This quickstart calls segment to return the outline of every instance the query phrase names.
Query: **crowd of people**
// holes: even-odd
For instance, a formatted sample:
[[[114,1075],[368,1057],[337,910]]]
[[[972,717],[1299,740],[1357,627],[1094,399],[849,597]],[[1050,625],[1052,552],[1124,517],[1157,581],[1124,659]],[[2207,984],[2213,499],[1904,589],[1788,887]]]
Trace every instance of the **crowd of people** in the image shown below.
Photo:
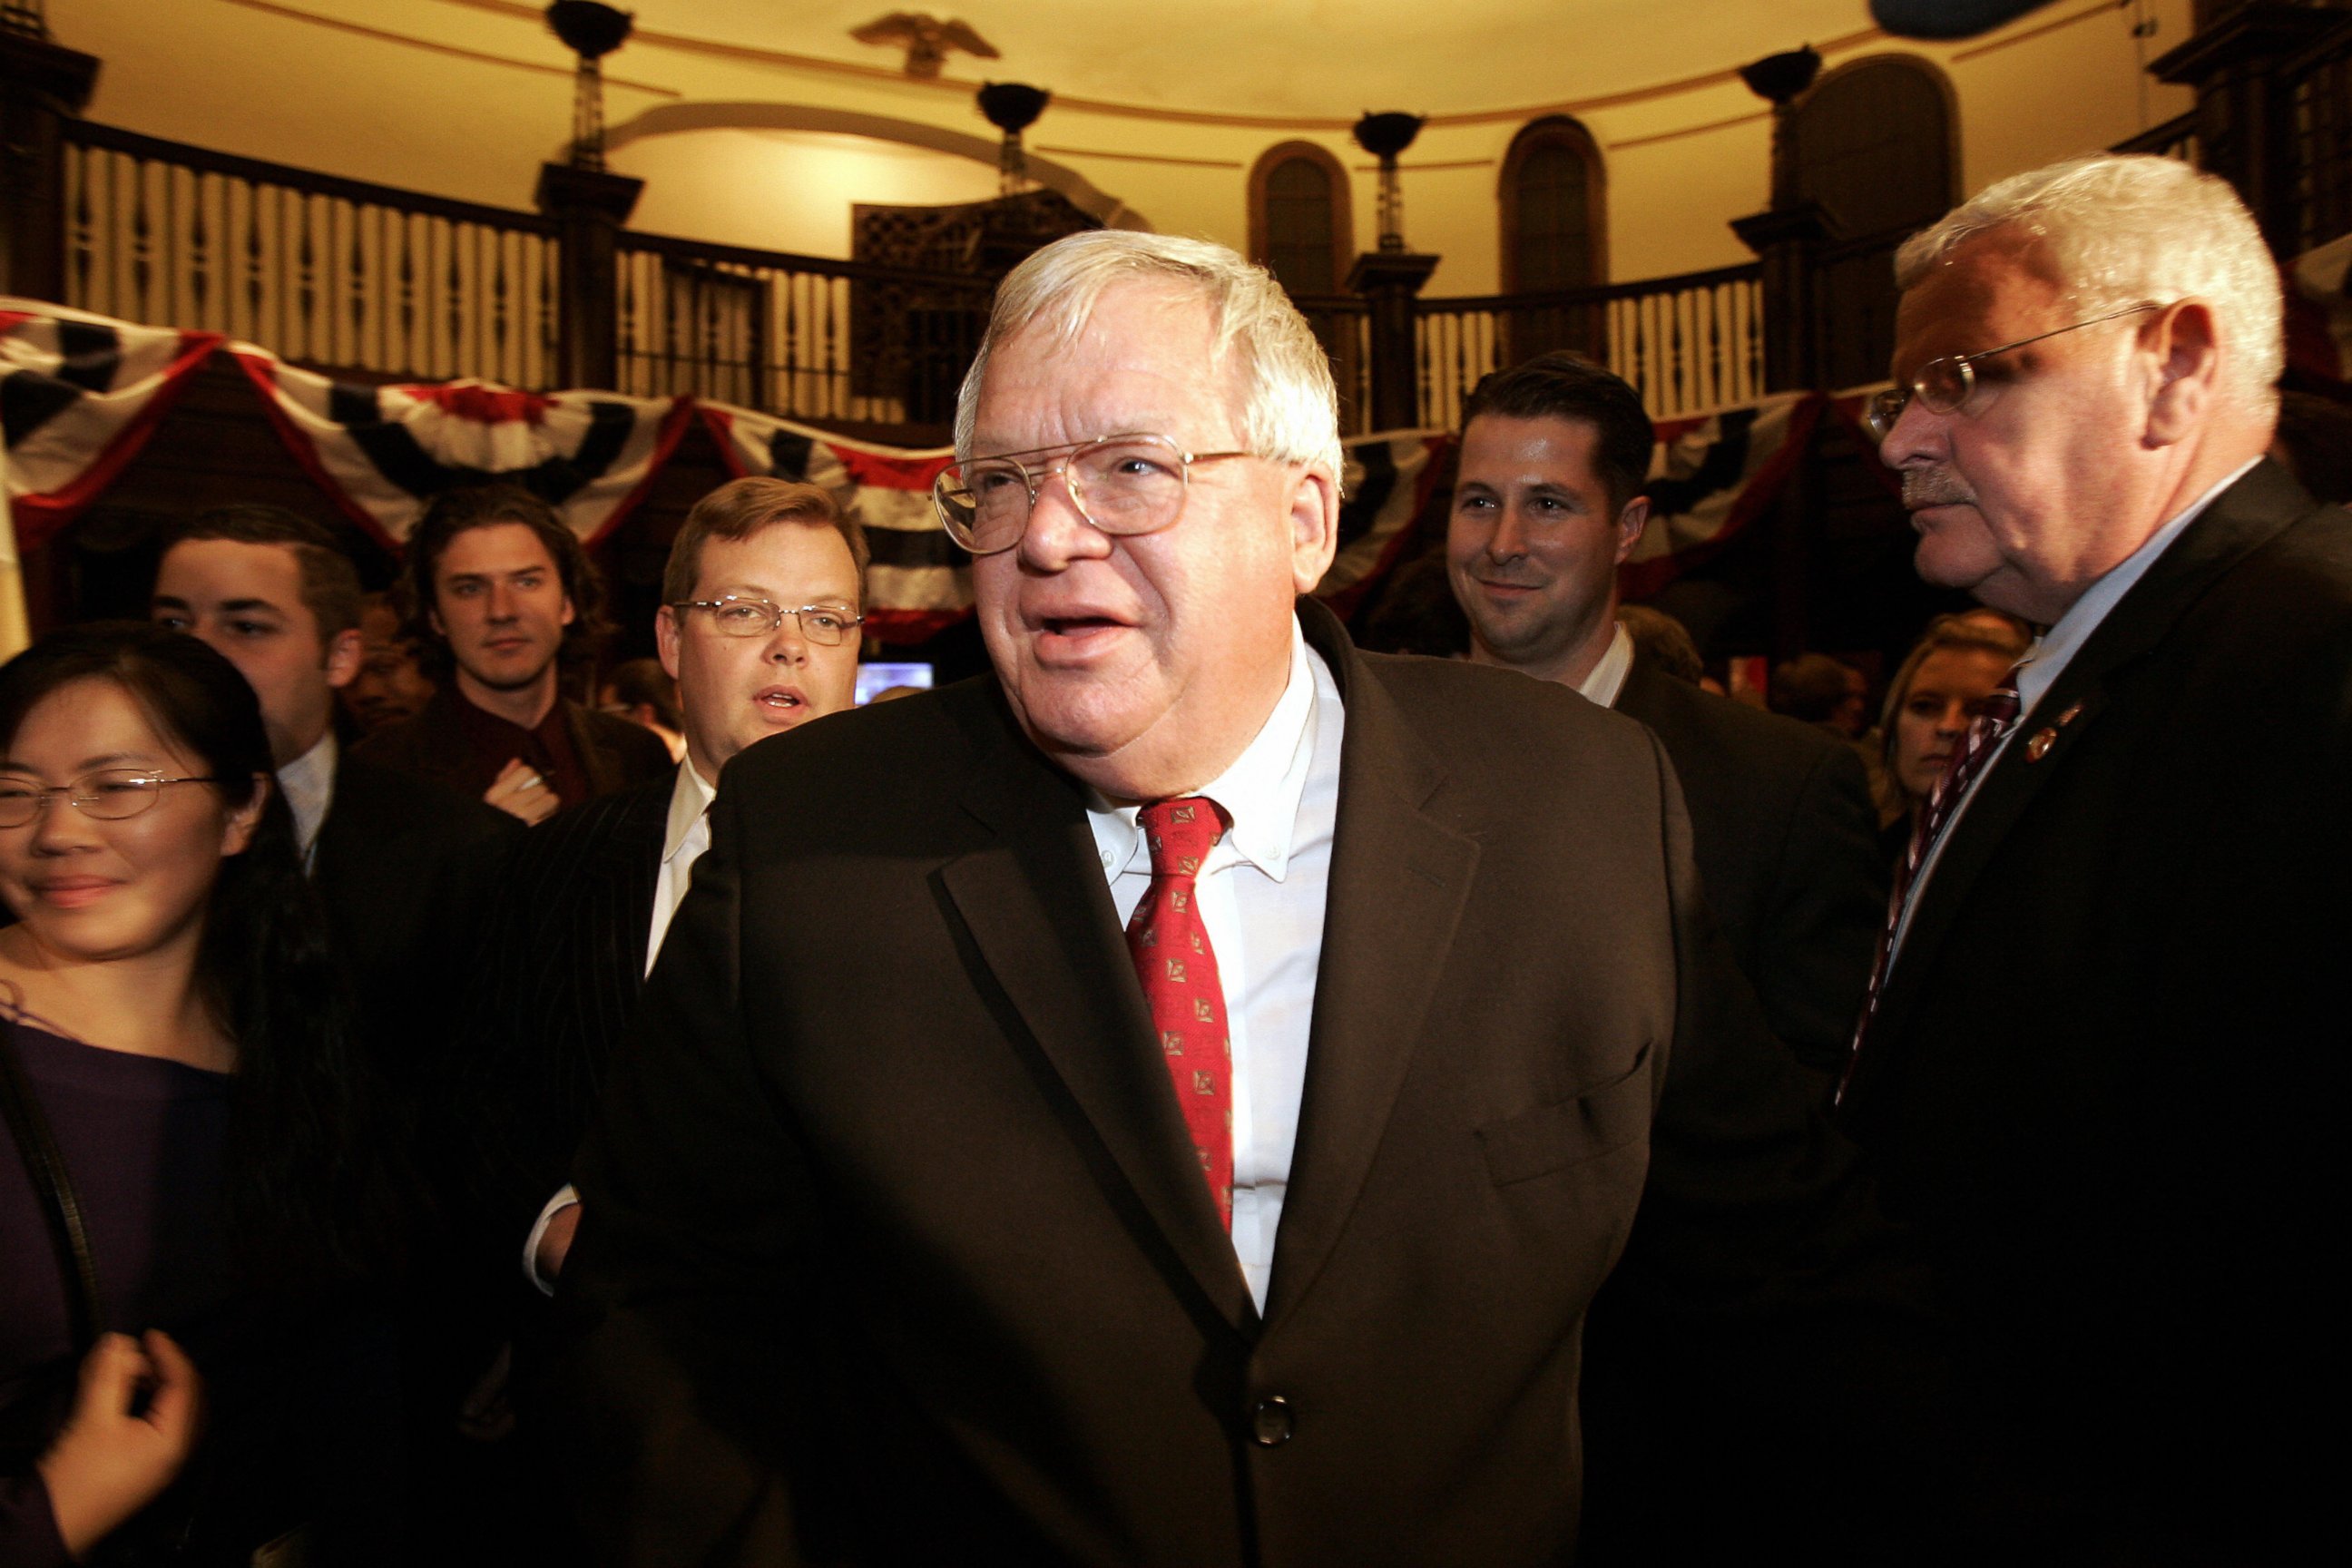
[[[1457,616],[1462,658],[1363,651],[1310,595],[1337,551],[1343,468],[1326,353],[1268,275],[1206,242],[1095,231],[1040,250],[1000,286],[934,501],[971,570],[991,675],[853,716],[868,547],[826,489],[751,477],[704,496],[672,543],[650,658],[597,670],[609,628],[595,566],[546,500],[496,483],[436,498],[380,597],[314,521],[259,505],[189,517],[160,556],[149,620],[56,629],[0,672],[0,1563],[2272,1563],[2323,1538],[2344,1362],[2322,1279],[2346,1213],[2332,978],[2352,857],[2352,521],[2274,462],[2280,287],[2259,233],[2225,184],[2163,159],[2099,156],[2001,181],[1905,246],[1892,385],[1869,417],[1916,527],[1921,575],[1981,602],[1932,622],[1886,680],[1814,655],[1773,672],[1769,710],[1724,695],[1682,626],[1619,595],[1619,567],[1645,531],[1653,426],[1633,387],[1566,352],[1489,374],[1465,403],[1444,547],[1398,599]]]

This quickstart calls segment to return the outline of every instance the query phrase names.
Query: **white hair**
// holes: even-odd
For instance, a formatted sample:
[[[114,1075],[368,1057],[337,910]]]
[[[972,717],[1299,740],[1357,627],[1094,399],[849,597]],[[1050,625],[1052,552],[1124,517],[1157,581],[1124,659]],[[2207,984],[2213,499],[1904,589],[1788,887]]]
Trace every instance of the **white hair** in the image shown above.
[[[958,455],[971,457],[977,401],[992,353],[1020,332],[1039,329],[1065,344],[1077,335],[1104,293],[1124,283],[1164,283],[1193,291],[1209,312],[1213,341],[1210,373],[1236,354],[1242,401],[1236,423],[1247,449],[1257,455],[1321,469],[1339,481],[1344,461],[1338,425],[1337,395],[1328,358],[1307,322],[1270,273],[1221,245],[1195,239],[1104,228],[1066,237],[1027,258],[1000,284],[984,336],[961,389],[954,428]]]
[[[2148,155],[2103,154],[2073,159],[1997,182],[1904,244],[1895,260],[1897,287],[1907,291],[1972,237],[2011,228],[2038,240],[2080,312],[2093,314],[2144,302],[2164,304],[2192,295],[2211,306],[2221,343],[2225,385],[2250,412],[2271,412],[2284,365],[2282,288],[2278,268],[2250,214],[2228,182],[2176,160]]]

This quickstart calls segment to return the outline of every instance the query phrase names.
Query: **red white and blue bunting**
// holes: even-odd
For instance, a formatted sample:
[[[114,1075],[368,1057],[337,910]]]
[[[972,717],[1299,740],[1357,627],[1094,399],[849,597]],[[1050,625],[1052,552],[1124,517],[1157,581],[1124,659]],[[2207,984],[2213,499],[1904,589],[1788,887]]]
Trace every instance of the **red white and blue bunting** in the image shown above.
[[[127,466],[203,361],[224,341],[219,334],[134,325],[43,303],[0,298],[0,437],[5,437],[9,508],[20,543],[35,546],[84,509]]]
[[[341,511],[395,548],[439,490],[495,477],[521,483],[551,501],[585,542],[605,537],[644,497],[692,420],[700,419],[733,473],[775,475],[823,486],[864,526],[873,552],[867,595],[877,637],[916,642],[970,614],[970,562],[947,537],[928,500],[930,484],[951,453],[882,447],[752,410],[688,398],[640,398],[593,390],[533,394],[478,381],[383,386],[349,384],[289,365],[266,350],[205,334],[134,326],[32,301],[0,299],[0,424],[5,424],[7,488],[26,544],[35,544],[91,500],[129,460],[190,372],[218,346],[233,355],[292,455]],[[1645,597],[1738,536],[1777,499],[1830,398],[1794,394],[1660,426],[1651,475],[1652,520],[1622,572],[1628,597]],[[1390,433],[1348,444],[1339,551],[1317,595],[1346,616],[1423,531],[1444,521],[1432,514],[1454,438],[1444,432]]]

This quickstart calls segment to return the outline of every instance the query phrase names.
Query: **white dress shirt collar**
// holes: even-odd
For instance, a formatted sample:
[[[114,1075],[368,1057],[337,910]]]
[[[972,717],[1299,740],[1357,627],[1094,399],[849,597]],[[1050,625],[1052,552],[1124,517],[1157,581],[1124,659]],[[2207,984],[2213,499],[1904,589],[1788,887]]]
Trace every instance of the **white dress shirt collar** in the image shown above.
[[[1603,708],[1612,708],[1621,694],[1634,657],[1634,648],[1630,635],[1622,622],[1612,622],[1612,634],[1608,648],[1577,689],[1587,700]]]
[[[294,819],[299,847],[307,867],[314,850],[317,838],[331,803],[340,749],[331,726],[310,749],[277,770],[276,777]]]
[[[682,762],[672,792],[667,816],[662,858],[666,867],[676,859],[692,830],[705,823],[708,811],[715,797],[715,790],[688,762]]]
[[[2094,582],[2033,646],[2017,675],[2021,715],[2029,714],[2105,618],[2174,542],[2224,491],[2249,473],[2262,460],[2257,458],[2238,468],[2163,525],[2130,556]]]
[[[1193,794],[1212,799],[1225,811],[1232,824],[1223,847],[1278,883],[1286,878],[1300,803],[1309,777],[1316,739],[1316,681],[1304,636],[1294,618],[1289,676],[1283,693],[1259,733],[1222,775]],[[1116,805],[1089,786],[1087,793],[1089,820],[1106,877],[1116,878],[1146,852],[1138,824],[1140,805]]]

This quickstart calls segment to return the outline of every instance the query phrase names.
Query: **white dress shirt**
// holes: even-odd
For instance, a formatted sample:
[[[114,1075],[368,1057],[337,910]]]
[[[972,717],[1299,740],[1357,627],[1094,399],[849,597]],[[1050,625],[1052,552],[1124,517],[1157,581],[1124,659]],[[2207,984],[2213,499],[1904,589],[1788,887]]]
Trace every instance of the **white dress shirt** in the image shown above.
[[[1605,653],[1577,688],[1580,695],[1601,707],[1612,709],[1622,691],[1634,658],[1634,647],[1630,635],[1622,622],[1612,622],[1612,636]]]
[[[2224,491],[2249,473],[2262,460],[2257,458],[2238,468],[2165,523],[2130,556],[2093,583],[2025,654],[2015,674],[2021,711],[1970,783],[1969,793],[1958,803],[1908,891],[1889,955],[1890,970],[1924,889],[1983,780],[1989,776],[2015,735],[2024,730],[2042,700],[2107,616],[2189,526]]]
[[[1224,773],[1197,792],[1223,807],[1233,825],[1198,870],[1198,905],[1225,997],[1232,1062],[1234,1173],[1231,1242],[1253,1298],[1263,1310],[1296,1139],[1307,1067],[1338,805],[1344,710],[1332,674],[1294,626],[1290,675],[1286,689],[1261,731]],[[1150,854],[1138,827],[1139,805],[1118,806],[1092,795],[1087,816],[1121,924],[1129,920],[1150,885]]]
[[[331,802],[340,750],[331,726],[309,750],[276,771],[276,778],[294,819],[299,849],[307,870],[314,859],[317,838]]]
[[[677,910],[689,889],[692,866],[709,847],[710,834],[708,814],[716,789],[701,778],[689,761],[680,764],[668,807],[661,860],[651,918],[645,972],[649,976]],[[536,1262],[540,1243],[555,1215],[579,1202],[576,1189],[568,1183],[546,1203],[527,1237],[522,1257],[525,1274],[544,1293],[552,1294],[552,1282],[541,1277]]]

